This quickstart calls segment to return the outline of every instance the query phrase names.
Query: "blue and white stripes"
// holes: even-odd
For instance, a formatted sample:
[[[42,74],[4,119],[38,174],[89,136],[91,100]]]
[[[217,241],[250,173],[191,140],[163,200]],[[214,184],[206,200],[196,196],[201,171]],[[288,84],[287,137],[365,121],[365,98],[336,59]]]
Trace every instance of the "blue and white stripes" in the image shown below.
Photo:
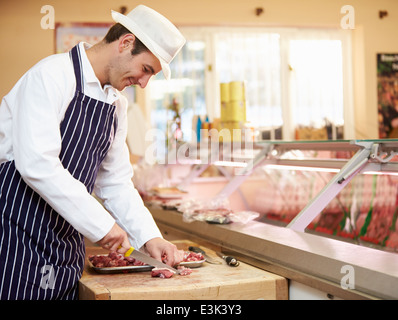
[[[26,184],[16,168],[13,160],[0,164],[0,299],[76,299],[78,282],[84,266],[85,249],[83,236],[61,216],[38,194]],[[83,76],[78,45],[71,50],[76,79],[76,93],[70,104],[60,125],[60,130],[62,141],[61,151],[59,157],[64,167],[76,179],[82,182],[91,194],[99,167],[112,143],[117,124],[114,106],[91,98],[84,95],[82,85]]]

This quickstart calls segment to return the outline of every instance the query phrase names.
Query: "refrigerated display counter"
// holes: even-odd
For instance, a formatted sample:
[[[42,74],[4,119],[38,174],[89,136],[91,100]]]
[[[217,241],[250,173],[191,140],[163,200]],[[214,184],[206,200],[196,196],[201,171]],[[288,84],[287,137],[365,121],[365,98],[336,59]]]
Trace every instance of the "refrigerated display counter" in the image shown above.
[[[233,206],[239,198],[242,206],[235,211],[240,212],[244,210],[256,211],[260,214],[255,220],[245,223],[217,224],[200,221],[187,222],[182,211],[163,209],[153,202],[146,202],[164,234],[171,236],[178,235],[219,246],[221,250],[233,253],[243,260],[256,266],[327,293],[328,297],[398,299],[398,230],[397,225],[398,163],[398,139],[383,140],[264,142],[254,144],[251,158],[232,157],[235,166],[222,167],[224,182],[214,190],[210,187],[215,184],[208,177],[204,184],[199,177],[192,178],[192,172],[201,166],[223,166],[223,161],[191,165],[188,185],[185,178],[181,178],[176,185],[183,183],[187,193],[183,202],[199,196],[216,199],[228,198]],[[178,171],[179,163],[165,166],[172,171]],[[213,190],[210,194],[199,190]]]

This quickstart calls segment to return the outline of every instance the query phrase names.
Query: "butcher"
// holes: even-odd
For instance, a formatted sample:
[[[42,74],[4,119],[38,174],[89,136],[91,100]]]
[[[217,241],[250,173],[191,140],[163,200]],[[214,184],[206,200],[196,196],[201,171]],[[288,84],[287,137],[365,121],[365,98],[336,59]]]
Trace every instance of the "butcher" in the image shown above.
[[[162,71],[166,79],[170,78],[170,63],[185,44],[185,39],[174,25],[159,13],[143,5],[138,6],[126,15],[111,11],[115,22],[102,41],[92,46],[86,43],[79,43],[70,52],[47,57],[28,70],[1,102],[0,113],[0,299],[78,299],[78,281],[81,277],[85,259],[84,237],[108,250],[124,254],[131,246],[145,251],[158,260],[166,256],[165,262],[172,267],[182,261],[183,253],[163,238],[149,211],[145,207],[131,180],[132,172],[126,140],[127,130],[127,100],[120,93],[126,86],[137,85],[144,89],[152,76]]]

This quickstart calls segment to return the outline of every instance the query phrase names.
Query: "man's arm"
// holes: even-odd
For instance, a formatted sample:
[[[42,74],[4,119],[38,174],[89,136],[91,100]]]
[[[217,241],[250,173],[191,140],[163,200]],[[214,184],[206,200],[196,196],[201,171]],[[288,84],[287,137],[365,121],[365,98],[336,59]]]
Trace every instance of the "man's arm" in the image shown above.
[[[59,158],[61,146],[60,123],[64,115],[60,110],[67,100],[71,99],[67,94],[72,90],[66,85],[73,85],[74,81],[66,81],[65,76],[52,65],[42,64],[41,66],[32,68],[17,84],[4,101],[9,105],[12,115],[12,139],[13,153],[16,167],[25,182],[42,197],[45,201],[77,230],[93,242],[99,241],[109,232],[114,224],[114,220],[95,198],[88,193],[86,187],[72,176],[63,166]]]
[[[105,207],[114,217],[118,225],[128,232],[130,242],[135,248],[140,249],[145,245],[145,249],[156,259],[160,260],[163,255],[167,255],[167,263],[173,265],[182,261],[183,257],[181,251],[177,250],[176,246],[165,240],[163,238],[151,214],[144,204],[141,197],[132,182],[133,170],[129,158],[129,151],[126,143],[127,131],[127,100],[123,99],[122,103],[119,107],[118,118],[118,128],[112,146],[102,164],[98,174],[94,190],[97,196],[102,200]],[[120,253],[124,253],[128,248],[124,247],[118,250]]]

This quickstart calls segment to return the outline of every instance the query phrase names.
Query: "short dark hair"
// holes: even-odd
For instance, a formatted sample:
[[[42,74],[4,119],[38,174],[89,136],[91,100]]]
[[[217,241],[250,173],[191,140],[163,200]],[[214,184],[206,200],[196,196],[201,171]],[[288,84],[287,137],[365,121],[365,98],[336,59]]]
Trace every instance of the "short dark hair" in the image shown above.
[[[116,23],[110,28],[104,38],[105,42],[109,43],[113,42],[117,40],[122,36],[126,34],[131,33],[132,35],[132,32],[130,31],[121,24],[120,23]],[[142,52],[146,51],[150,51],[149,50],[137,37],[135,37],[134,46],[131,52],[132,55],[137,55]]]

